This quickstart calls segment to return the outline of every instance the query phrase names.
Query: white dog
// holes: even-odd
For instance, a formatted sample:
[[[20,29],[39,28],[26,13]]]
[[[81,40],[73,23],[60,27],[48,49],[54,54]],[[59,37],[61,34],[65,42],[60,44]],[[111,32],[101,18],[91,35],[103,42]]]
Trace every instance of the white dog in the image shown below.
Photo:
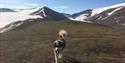
[[[58,62],[59,61],[57,60],[62,58],[62,53],[66,45],[66,42],[65,37],[67,34],[68,33],[64,30],[60,30],[59,33],[59,38],[58,39],[54,41],[53,48],[54,46],[54,51],[55,59],[56,63]]]

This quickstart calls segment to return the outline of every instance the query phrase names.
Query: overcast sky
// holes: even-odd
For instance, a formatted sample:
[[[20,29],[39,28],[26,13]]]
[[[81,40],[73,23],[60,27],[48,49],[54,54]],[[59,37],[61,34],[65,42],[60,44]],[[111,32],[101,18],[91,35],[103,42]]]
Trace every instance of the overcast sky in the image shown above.
[[[117,4],[122,3],[124,3],[125,1],[125,0],[0,0],[0,7],[3,8],[19,9],[23,9],[32,8],[40,6],[46,6],[57,11],[65,13],[70,13],[70,14],[85,10],[91,8],[97,8],[104,7]]]

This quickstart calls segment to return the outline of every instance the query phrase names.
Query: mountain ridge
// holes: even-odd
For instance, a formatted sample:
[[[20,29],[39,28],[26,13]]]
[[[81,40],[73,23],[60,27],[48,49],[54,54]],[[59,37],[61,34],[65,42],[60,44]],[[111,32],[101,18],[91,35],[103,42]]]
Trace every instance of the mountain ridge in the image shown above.
[[[88,9],[84,11],[78,12],[78,13],[74,13],[74,14],[72,14],[72,17],[75,19],[75,18],[80,18],[75,20],[84,21],[86,19],[93,16],[99,14],[109,9],[112,9],[113,8],[125,7],[125,3],[120,3],[120,4],[112,5],[113,6],[103,7],[103,8],[97,8],[97,9]],[[86,16],[84,14],[88,14],[88,16],[86,18],[82,18],[82,17]],[[77,15],[77,17],[74,18],[74,15]],[[83,15],[83,16],[82,15]],[[81,17],[81,18],[80,17]]]
[[[43,6],[45,7],[39,7],[26,10],[22,10],[17,12],[9,13],[11,12],[0,13],[2,16],[1,15],[2,20],[1,18],[2,23],[1,21],[0,32],[3,33],[1,32],[6,32],[16,28],[23,25],[24,24],[28,22],[30,23],[34,23],[34,21],[40,20],[38,21],[52,20],[68,20],[68,18],[66,17],[61,13],[55,11],[51,9],[48,9],[50,8]],[[9,19],[6,19],[7,18]]]
[[[22,25],[23,24],[28,22],[29,21],[30,23],[38,20],[40,21],[53,20],[57,21],[62,20],[77,21],[85,22],[89,23],[93,23],[106,25],[116,28],[114,27],[119,28],[125,28],[125,20],[124,22],[125,18],[124,20],[125,14],[124,16],[125,12],[125,3],[120,3],[122,4],[118,4],[106,7],[95,9],[89,9],[81,12],[75,13],[71,15],[65,13],[61,13],[53,10],[45,6],[36,7],[31,9],[23,10],[15,12],[3,12],[5,13],[0,12],[1,16],[2,14],[1,19],[2,17],[1,21],[0,32],[2,31],[3,32],[9,31],[10,29],[17,28],[17,27]],[[18,25],[17,23],[18,21]]]
[[[125,14],[125,3],[120,3],[122,4],[118,4],[106,7],[102,8],[94,9],[90,9],[77,13],[73,14],[72,16],[72,20],[75,20],[85,22],[92,23],[101,24],[109,26],[116,28],[123,28],[121,29],[125,28],[124,23],[125,25],[125,20],[124,22],[125,18],[124,20]],[[73,16],[76,15],[76,17]]]

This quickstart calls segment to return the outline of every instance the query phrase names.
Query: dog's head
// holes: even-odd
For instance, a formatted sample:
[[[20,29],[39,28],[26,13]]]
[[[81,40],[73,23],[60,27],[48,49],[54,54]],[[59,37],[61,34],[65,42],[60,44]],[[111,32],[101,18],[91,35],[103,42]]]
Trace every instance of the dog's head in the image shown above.
[[[59,33],[59,37],[64,39],[68,34],[66,30],[60,30]]]

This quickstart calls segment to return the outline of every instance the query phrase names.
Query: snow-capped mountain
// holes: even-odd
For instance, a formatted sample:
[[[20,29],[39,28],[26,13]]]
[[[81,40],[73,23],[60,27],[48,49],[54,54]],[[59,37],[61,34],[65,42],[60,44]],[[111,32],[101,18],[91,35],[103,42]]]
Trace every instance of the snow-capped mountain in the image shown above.
[[[101,13],[107,10],[115,8],[124,7],[125,5],[125,3],[120,3],[122,4],[119,4],[107,7],[94,9],[90,9],[77,13],[73,14],[72,17],[74,20],[84,21],[86,19],[93,16]],[[112,13],[108,13],[111,14],[113,13],[118,10],[113,9],[115,10],[111,10],[114,11]]]
[[[26,23],[30,23],[28,22],[32,23],[31,22],[35,23],[32,21],[40,20],[38,21],[43,20],[63,20],[68,18],[66,17],[61,13],[55,12],[57,11],[52,10],[47,7],[36,7],[38,8],[26,9],[28,10],[23,10],[16,12],[0,12],[0,19],[1,17],[0,22],[0,32],[5,32],[16,28],[25,24]]]
[[[14,10],[7,8],[0,8],[0,12],[16,12]]]
[[[45,19],[50,20],[64,20],[68,18],[61,13],[55,11],[47,7],[44,7],[40,9],[35,12],[34,12],[30,15],[40,15],[41,16]]]
[[[111,26],[124,26],[125,22],[124,20],[125,20],[124,16],[125,18],[125,4],[118,4],[120,5],[116,5],[109,7],[104,8],[107,10],[105,10],[100,12],[88,18],[87,20],[92,21],[94,23],[103,24]]]
[[[95,23],[108,25],[113,26],[125,26],[125,20],[124,22],[125,18],[124,19],[125,15],[125,3],[120,3],[122,4],[119,4],[107,7],[95,9],[90,9],[77,13],[76,13],[72,15],[67,14],[63,13],[60,13],[53,10],[47,7],[38,7],[30,9],[17,11],[15,13],[13,10],[9,9],[5,12],[3,11],[4,12],[0,12],[0,31],[1,33],[4,32],[19,28],[24,28],[32,24],[36,23],[40,21],[47,20],[68,20],[68,19],[72,20],[85,22],[90,23]]]
[[[92,12],[92,9],[89,9],[78,13],[76,13],[72,15],[72,19],[71,20],[81,21],[86,22],[86,20],[84,20],[91,16]],[[89,21],[88,20],[88,22],[89,22]]]
[[[125,5],[125,3],[120,3],[122,4],[118,4],[106,7],[102,8],[93,9],[91,16],[97,15],[98,14],[104,11],[115,8],[124,7]]]
[[[25,10],[18,12],[0,12],[0,19],[1,17],[0,22],[0,32],[3,32],[8,31],[16,27],[21,25],[21,23],[22,25],[24,21],[29,19],[33,19],[40,18],[42,19],[42,17],[38,15],[30,15],[31,13],[36,11],[40,8],[36,8],[36,9],[29,10]],[[19,21],[21,21],[21,22],[17,24],[12,24]]]
[[[101,24],[99,23],[104,24],[111,24],[112,23],[113,24],[124,25],[125,23],[124,19],[125,20],[124,16],[125,18],[125,9],[124,11],[125,7],[125,3],[120,3],[122,4],[119,4],[107,7],[95,9],[91,9],[83,11],[83,12],[76,13],[72,15],[72,20],[82,21],[85,22],[98,23]],[[119,23],[122,22],[121,24]]]

